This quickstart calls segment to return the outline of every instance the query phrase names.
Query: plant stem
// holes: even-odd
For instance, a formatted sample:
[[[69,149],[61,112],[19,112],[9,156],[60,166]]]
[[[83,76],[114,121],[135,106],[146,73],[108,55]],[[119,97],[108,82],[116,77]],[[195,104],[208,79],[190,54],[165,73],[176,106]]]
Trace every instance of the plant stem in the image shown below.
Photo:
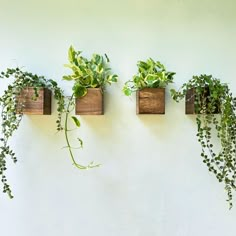
[[[68,128],[68,120],[70,112],[70,108],[74,101],[73,102],[74,98],[74,93],[70,98],[66,109],[65,124],[64,130],[67,146],[67,147],[69,150],[70,155],[73,163],[77,168],[82,169],[87,169],[97,167],[100,165],[93,165],[93,163],[92,161],[89,165],[85,166],[82,165],[77,163],[74,157],[73,150],[72,152],[73,147],[70,144],[70,142],[68,134],[69,129]]]

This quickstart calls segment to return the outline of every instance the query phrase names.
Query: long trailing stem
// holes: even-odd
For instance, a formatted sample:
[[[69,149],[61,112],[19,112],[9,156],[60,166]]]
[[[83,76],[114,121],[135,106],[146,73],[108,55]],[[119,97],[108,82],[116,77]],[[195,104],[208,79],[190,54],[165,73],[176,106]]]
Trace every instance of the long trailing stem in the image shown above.
[[[209,120],[207,121],[206,117],[208,117],[212,115],[206,114],[202,114],[203,126],[204,133],[205,133],[203,137],[204,137],[206,147],[209,153],[208,154],[210,155],[212,164],[214,164],[218,171],[217,173],[215,169],[214,172],[215,174],[219,173],[222,174],[222,171],[219,165],[215,160],[216,155],[217,156],[213,150],[213,145],[208,143],[212,142],[211,141],[211,136],[208,136],[210,135],[206,133],[210,131],[209,130],[211,122]],[[205,154],[205,150],[202,146],[202,150]],[[212,116],[211,118],[212,121]],[[219,154],[218,155],[219,157]]]
[[[74,149],[71,145],[68,133],[70,130],[68,128],[68,121],[70,113],[71,112],[70,107],[73,105],[74,101],[74,94],[72,94],[72,95],[69,99],[66,109],[65,122],[64,132],[67,145],[67,147],[69,151],[70,156],[72,160],[73,164],[74,165],[79,169],[85,170],[86,169],[97,167],[100,165],[94,165],[92,161],[89,165],[85,166],[77,163],[74,156],[72,149]]]
[[[7,169],[6,164],[6,160],[7,156],[10,156],[14,163],[17,163],[17,159],[14,152],[10,148],[9,143],[8,145],[9,139],[13,134],[15,130],[19,127],[20,122],[22,118],[22,114],[21,113],[16,116],[16,115],[7,114],[5,110],[10,109],[1,102],[3,101],[0,101],[0,105],[2,106],[1,115],[2,122],[1,126],[2,132],[2,136],[0,140],[3,144],[0,147],[1,150],[0,155],[0,172],[1,180],[3,184],[3,192],[8,194],[9,198],[13,198],[12,192],[10,186],[4,173]],[[8,126],[6,126],[4,122],[10,120],[11,120],[13,124],[11,128]]]
[[[183,85],[179,91],[171,90],[171,94],[174,100],[178,102],[183,98],[186,97],[187,91],[194,88],[194,107],[197,114],[199,114],[196,119],[198,128],[198,140],[202,147],[201,156],[203,158],[203,162],[207,165],[209,171],[215,175],[219,182],[224,184],[227,195],[227,201],[231,210],[233,203],[233,190],[236,191],[236,124],[236,99],[232,94],[227,84],[223,83],[218,79],[216,79],[211,75],[201,75],[199,76],[193,76],[193,78]],[[216,150],[213,145],[214,141],[213,135],[219,138],[219,146]],[[221,114],[216,118],[215,114]],[[216,151],[219,147],[221,149]]]
[[[9,145],[9,139],[13,136],[15,131],[18,129],[23,116],[23,110],[25,103],[25,99],[19,102],[18,97],[24,89],[28,89],[29,87],[33,87],[34,91],[32,98],[32,100],[37,100],[39,88],[47,88],[52,91],[53,91],[55,99],[57,100],[57,110],[58,114],[57,125],[57,129],[58,131],[62,130],[61,121],[61,115],[64,111],[65,106],[64,103],[64,97],[62,89],[60,89],[55,81],[45,79],[44,76],[40,76],[27,72],[22,71],[19,67],[15,68],[9,68],[5,71],[0,72],[0,79],[13,78],[15,79],[13,83],[9,85],[0,98],[0,105],[1,109],[0,114],[1,122],[0,127],[1,131],[0,138],[0,180],[3,185],[3,192],[9,195],[10,198],[13,198],[10,185],[8,183],[7,178],[5,174],[7,169],[7,162],[10,157],[15,164],[17,161],[16,155]]]

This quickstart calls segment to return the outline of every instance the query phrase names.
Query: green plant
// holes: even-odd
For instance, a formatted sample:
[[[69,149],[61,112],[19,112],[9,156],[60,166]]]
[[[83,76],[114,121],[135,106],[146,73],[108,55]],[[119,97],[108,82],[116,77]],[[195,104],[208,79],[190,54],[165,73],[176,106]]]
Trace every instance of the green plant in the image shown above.
[[[219,181],[224,183],[227,194],[227,199],[230,208],[232,208],[233,192],[236,188],[236,126],[236,98],[234,98],[227,84],[221,83],[220,79],[216,79],[211,75],[202,75],[198,76],[193,76],[193,78],[186,83],[184,83],[179,91],[171,90],[171,93],[174,100],[178,102],[185,97],[188,90],[194,89],[195,93],[195,110],[197,114],[196,120],[197,126],[197,135],[198,141],[201,145],[201,156],[209,171],[213,173]],[[214,114],[217,110],[220,114]],[[219,144],[213,141],[219,140]]]
[[[68,56],[69,64],[64,65],[72,70],[72,74],[70,75],[63,76],[63,79],[69,81],[73,81],[74,83],[72,90],[75,97],[81,97],[85,96],[87,92],[87,88],[100,88],[104,89],[106,85],[117,81],[117,75],[111,73],[111,69],[108,67],[109,59],[105,53],[105,57],[97,54],[93,54],[91,60],[89,60],[81,55],[82,51],[76,51],[71,45],[68,52]]]
[[[32,98],[33,100],[37,100],[38,96],[38,92],[40,88],[47,88],[52,91],[57,102],[58,119],[57,120],[57,130],[59,131],[63,129],[61,123],[62,113],[64,109],[64,96],[62,90],[58,86],[56,82],[52,80],[47,80],[42,76],[23,71],[19,68],[8,68],[7,70],[0,73],[0,78],[4,79],[9,78],[14,78],[14,80],[7,88],[4,93],[0,98],[1,116],[1,127],[0,150],[0,172],[1,180],[3,184],[3,192],[8,194],[11,199],[13,197],[12,192],[7,180],[5,173],[7,169],[7,162],[10,157],[15,164],[17,161],[16,155],[9,145],[9,140],[10,138],[18,128],[22,119],[23,114],[24,102],[20,103],[18,102],[17,97],[25,89],[29,87],[34,87],[34,94]],[[18,113],[15,113],[17,109]]]
[[[167,72],[163,64],[162,65],[159,61],[155,61],[151,58],[149,58],[146,62],[142,61],[138,61],[137,65],[138,67],[138,72],[137,74],[133,76],[132,80],[127,81],[123,87],[123,91],[125,95],[129,96],[134,92],[141,89],[146,88],[165,88],[168,84],[173,82],[173,76],[176,74],[173,72]]]
[[[68,51],[68,56],[69,64],[64,65],[72,70],[72,74],[63,76],[63,80],[71,81],[73,82],[72,93],[67,102],[66,108],[65,125],[64,129],[67,146],[70,155],[73,163],[77,168],[82,169],[86,169],[95,167],[99,166],[92,162],[85,166],[77,163],[74,156],[73,149],[83,148],[83,141],[78,137],[79,147],[72,147],[69,137],[68,132],[71,131],[68,127],[68,121],[71,113],[75,108],[75,99],[80,98],[86,95],[88,88],[101,88],[103,92],[106,86],[118,81],[117,80],[118,76],[111,73],[111,69],[108,67],[109,59],[107,55],[103,56],[97,54],[93,54],[90,60],[86,58],[81,55],[82,51],[76,51],[71,45]],[[79,119],[75,116],[71,116],[72,119],[76,127],[80,127],[80,123]]]

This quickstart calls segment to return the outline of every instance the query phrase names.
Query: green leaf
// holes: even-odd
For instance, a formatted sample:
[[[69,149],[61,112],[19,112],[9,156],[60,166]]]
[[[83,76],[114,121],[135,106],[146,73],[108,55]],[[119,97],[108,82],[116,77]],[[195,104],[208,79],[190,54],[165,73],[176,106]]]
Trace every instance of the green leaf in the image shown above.
[[[104,68],[102,64],[99,64],[96,69],[96,71],[100,74],[102,74],[104,70]]]
[[[134,75],[133,77],[133,81],[136,85],[137,83],[137,88],[138,86],[138,84],[139,84],[142,79],[140,76]]]
[[[157,67],[163,70],[165,70],[165,68],[163,64],[162,64],[158,61],[157,60],[156,65]]]
[[[74,46],[70,46],[69,50],[68,51],[68,59],[72,64],[75,60],[75,57],[76,53],[73,47]]]
[[[78,117],[73,116],[71,117],[77,127],[80,127],[80,121],[76,118]]]
[[[92,62],[93,62],[97,65],[102,64],[103,60],[103,57],[102,56],[97,54],[93,54],[92,58]]]
[[[73,80],[73,77],[68,75],[69,76],[63,76],[63,80],[65,80],[69,81]]]
[[[51,79],[47,80],[50,82],[52,86],[56,87],[57,86],[57,82]]]
[[[132,94],[132,90],[130,88],[126,87],[124,87],[122,91],[123,91],[123,92],[126,96],[130,96]]]
[[[87,89],[79,84],[75,84],[73,87],[73,91],[76,98],[82,97],[86,95],[87,93]]]
[[[146,70],[150,67],[149,66],[146,62],[142,61],[138,61],[137,65],[140,71],[141,70],[142,72],[142,68],[144,70]]]
[[[158,76],[154,75],[151,74],[147,76],[145,80],[146,82],[149,86],[153,84],[153,83],[157,81],[157,77]]]
[[[109,57],[108,57],[106,53],[105,56],[107,63],[111,62],[110,61]]]
[[[109,75],[108,80],[110,82],[114,82],[112,83],[117,82],[118,75],[117,77],[117,75]]]

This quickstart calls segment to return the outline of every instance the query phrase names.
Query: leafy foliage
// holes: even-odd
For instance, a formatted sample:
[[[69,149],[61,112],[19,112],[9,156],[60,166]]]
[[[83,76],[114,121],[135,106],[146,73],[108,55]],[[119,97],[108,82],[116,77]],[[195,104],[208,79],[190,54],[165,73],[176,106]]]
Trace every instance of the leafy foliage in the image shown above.
[[[75,108],[75,98],[80,98],[86,95],[88,88],[100,88],[104,91],[106,85],[110,85],[117,81],[118,76],[111,73],[111,69],[108,67],[109,59],[107,55],[103,56],[97,54],[93,54],[90,60],[86,58],[81,55],[82,51],[76,51],[71,45],[68,51],[68,56],[69,64],[64,65],[72,70],[72,74],[63,76],[63,80],[71,81],[73,82],[72,93],[71,97],[68,99],[66,107],[65,127],[64,131],[68,150],[71,157],[73,163],[77,168],[82,169],[94,168],[99,166],[92,162],[85,166],[77,163],[74,156],[73,149],[77,149],[82,147],[83,143],[82,139],[78,138],[79,146],[77,147],[72,147],[70,141],[68,132],[71,131],[68,127],[68,122],[70,114]],[[81,124],[78,118],[72,115],[71,117],[76,127],[79,128]]]
[[[4,93],[0,98],[1,116],[1,127],[0,150],[0,174],[1,180],[3,184],[3,192],[8,194],[11,199],[13,197],[10,186],[8,183],[5,173],[7,169],[7,162],[8,158],[12,159],[15,164],[17,161],[16,155],[9,145],[9,140],[10,138],[18,128],[22,119],[23,114],[24,102],[18,104],[17,96],[20,95],[23,90],[33,86],[34,90],[34,94],[32,99],[36,101],[39,95],[38,92],[40,88],[47,88],[53,91],[55,99],[57,100],[57,105],[58,117],[56,122],[57,124],[57,130],[59,131],[63,129],[61,124],[62,122],[62,113],[64,110],[64,97],[63,92],[58,86],[56,82],[52,80],[47,80],[42,76],[23,71],[19,68],[9,68],[5,71],[1,72],[0,78],[4,79],[9,78],[14,78],[14,82],[8,86]],[[17,109],[19,113],[15,113]]]
[[[224,183],[227,194],[227,200],[231,209],[233,205],[232,201],[233,199],[233,190],[236,190],[236,115],[236,99],[232,94],[227,84],[221,83],[219,79],[212,78],[212,75],[202,75],[198,76],[194,76],[188,83],[183,84],[179,91],[171,90],[171,93],[174,100],[178,102],[185,97],[188,90],[193,88],[195,91],[195,110],[197,114],[196,120],[197,126],[197,137],[202,149],[201,156],[209,171],[215,175],[219,182]],[[213,141],[217,138],[219,139],[220,146],[220,150],[217,149],[217,145],[213,145]],[[217,110],[219,114],[214,114]]]
[[[168,84],[173,82],[173,76],[176,74],[173,72],[167,72],[163,64],[162,64],[158,61],[154,61],[153,59],[149,58],[146,62],[142,61],[138,61],[137,65],[138,67],[138,72],[137,74],[133,76],[132,80],[127,81],[123,87],[123,91],[125,95],[129,96],[134,92],[141,89],[146,88],[165,88]]]
[[[108,66],[109,59],[105,53],[105,57],[97,54],[93,54],[90,60],[86,58],[81,55],[82,51],[76,51],[71,45],[68,51],[68,56],[69,64],[64,65],[72,70],[72,74],[70,75],[63,76],[63,80],[73,81],[74,83],[73,89],[73,93],[75,97],[81,97],[85,96],[87,92],[87,88],[97,88],[101,87],[103,89],[108,84],[116,82],[118,77],[117,75],[111,73],[111,69]]]

